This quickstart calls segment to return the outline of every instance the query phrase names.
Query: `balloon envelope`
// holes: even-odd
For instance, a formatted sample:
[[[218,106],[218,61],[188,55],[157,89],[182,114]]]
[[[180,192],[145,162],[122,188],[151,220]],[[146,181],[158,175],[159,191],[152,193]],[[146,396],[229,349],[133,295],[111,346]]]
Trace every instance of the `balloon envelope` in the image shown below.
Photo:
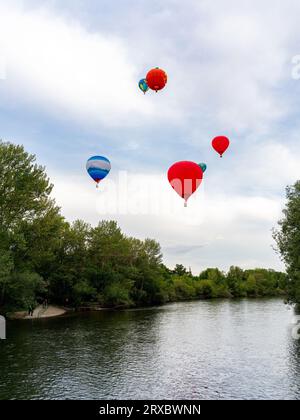
[[[139,87],[141,91],[145,94],[149,89],[149,87],[147,83],[146,79],[141,79],[139,82]]]
[[[230,144],[230,142],[228,138],[224,136],[219,136],[215,138],[214,138],[212,142],[212,144],[213,148],[220,154],[221,158],[225,152],[228,148]]]
[[[187,202],[189,198],[197,189],[200,185],[202,181],[203,177],[203,172],[200,166],[194,162],[186,161],[182,161],[176,163],[169,168],[168,173],[168,179],[172,187],[177,193],[181,197]]]
[[[146,77],[146,81],[149,88],[156,91],[156,92],[164,88],[167,83],[167,79],[168,79],[167,75],[165,71],[157,67],[149,71]]]
[[[109,160],[105,157],[101,156],[94,156],[87,160],[86,168],[88,173],[91,177],[97,184],[108,175],[111,169],[111,164]]]
[[[203,172],[203,174],[206,170],[207,169],[207,165],[204,163],[199,163],[199,165],[201,168]]]

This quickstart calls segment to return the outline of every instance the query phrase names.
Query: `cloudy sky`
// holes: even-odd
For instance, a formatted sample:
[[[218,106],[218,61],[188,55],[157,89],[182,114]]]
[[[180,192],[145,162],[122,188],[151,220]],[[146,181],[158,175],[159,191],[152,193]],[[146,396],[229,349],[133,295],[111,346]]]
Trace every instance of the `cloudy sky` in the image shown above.
[[[210,265],[226,269],[230,266],[283,268],[273,249],[271,230],[279,219],[284,202],[285,187],[300,178],[299,136],[300,70],[297,78],[297,57],[300,53],[299,0],[254,0],[241,2],[237,0],[163,0],[63,0],[0,0],[0,138],[25,145],[27,150],[36,154],[38,162],[45,166],[55,186],[53,194],[68,221],[81,218],[94,224],[103,219],[116,219],[126,234],[141,238],[152,237],[162,244],[166,264],[172,266],[177,262],[190,266],[195,273]],[[184,210],[181,200],[168,185],[166,174],[169,166],[179,160],[205,161],[208,167],[203,184]],[[145,96],[137,89],[137,82],[149,69],[157,66],[164,68],[170,77],[167,88],[159,94],[150,93]],[[106,155],[112,162],[112,171],[98,192],[85,171],[85,161],[94,154]],[[231,147],[222,161],[210,147],[211,138],[222,134],[231,138]]]

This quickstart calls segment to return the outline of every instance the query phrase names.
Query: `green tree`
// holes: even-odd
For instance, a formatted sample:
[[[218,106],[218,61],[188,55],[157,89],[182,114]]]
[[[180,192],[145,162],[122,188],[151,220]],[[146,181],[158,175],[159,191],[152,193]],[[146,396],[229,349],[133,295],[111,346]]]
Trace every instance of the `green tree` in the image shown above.
[[[9,285],[13,270],[13,260],[11,255],[9,252],[0,249],[0,307],[4,305],[8,287]]]
[[[206,299],[210,299],[216,297],[218,297],[216,293],[215,286],[211,280],[202,280],[198,282],[197,281],[196,292],[196,296],[199,298]]]
[[[59,212],[50,196],[52,187],[46,174],[44,168],[35,163],[35,156],[27,153],[22,146],[18,146],[0,141],[0,239],[1,261],[0,278],[0,305],[26,305],[26,300],[32,300],[37,293],[44,288],[43,279],[35,269],[36,262],[30,254],[37,245],[37,241],[46,243],[47,239],[42,231],[31,241],[28,236],[39,231],[35,228],[39,223],[39,228],[44,228],[44,220],[49,212]],[[43,252],[39,250],[39,255]]]
[[[195,282],[192,280],[190,276],[186,274],[187,275],[181,276],[175,276],[173,281],[177,300],[187,300],[195,298],[196,296]]]
[[[234,297],[239,297],[246,296],[245,283],[245,277],[244,272],[241,268],[232,266],[227,274],[227,275],[226,279],[230,294]]]
[[[188,274],[188,272],[186,268],[181,264],[176,264],[176,265],[173,271],[173,274],[180,276],[184,276],[184,275]]]
[[[126,238],[122,233],[116,222],[112,221],[101,221],[97,227],[91,229],[88,244],[88,255],[89,273],[88,273],[91,284],[101,294],[107,286],[115,281],[119,281],[119,275],[123,270],[127,271],[128,255],[128,247]]]
[[[200,272],[199,279],[202,280],[209,280],[213,286],[214,292],[214,296],[217,297],[231,297],[228,287],[225,274],[223,272],[216,268],[209,268],[201,273]]]
[[[200,273],[199,278],[201,280],[205,280],[207,279],[212,281],[216,283],[217,284],[223,284],[223,286],[226,282],[226,277],[223,272],[222,272],[217,268],[209,268],[204,271]]]
[[[161,291],[161,286],[164,278],[161,249],[160,245],[155,241],[147,238],[144,242],[131,238],[131,244],[133,247],[135,256],[133,274],[134,283],[132,291],[132,299],[139,305],[147,305],[156,303],[160,303],[164,299],[165,293]]]
[[[257,296],[257,285],[256,278],[254,274],[249,274],[248,278],[247,278],[245,286],[246,290],[248,296],[254,297]]]
[[[279,222],[279,229],[274,232],[274,237],[277,243],[278,250],[286,266],[288,277],[287,290],[289,302],[300,304],[300,181],[298,181],[292,186],[288,187],[286,191],[287,201],[285,209],[283,211],[283,217]]]
[[[55,254],[56,258],[52,262],[52,270],[48,278],[49,288],[49,297],[56,300],[58,303],[78,306],[81,302],[89,300],[94,300],[96,295],[96,289],[90,285],[88,275],[89,270],[88,249],[88,243],[90,236],[91,226],[77,219],[71,226],[67,223],[57,224],[60,229],[59,235],[54,237],[60,238],[58,242],[53,242]]]
[[[36,164],[36,157],[27,153],[22,146],[18,146],[0,141],[0,226],[9,233],[14,231],[19,224],[25,220],[30,221],[40,215],[54,203],[49,198],[53,186],[51,185],[43,167]]]

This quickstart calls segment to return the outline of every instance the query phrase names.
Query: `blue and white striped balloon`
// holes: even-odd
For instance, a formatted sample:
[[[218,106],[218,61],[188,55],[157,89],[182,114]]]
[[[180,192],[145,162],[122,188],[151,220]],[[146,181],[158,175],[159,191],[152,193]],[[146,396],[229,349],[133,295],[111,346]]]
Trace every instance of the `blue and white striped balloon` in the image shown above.
[[[110,161],[106,158],[102,156],[94,156],[87,160],[86,168],[88,173],[91,177],[97,184],[98,187],[99,182],[106,177],[109,173],[111,169],[111,165]]]

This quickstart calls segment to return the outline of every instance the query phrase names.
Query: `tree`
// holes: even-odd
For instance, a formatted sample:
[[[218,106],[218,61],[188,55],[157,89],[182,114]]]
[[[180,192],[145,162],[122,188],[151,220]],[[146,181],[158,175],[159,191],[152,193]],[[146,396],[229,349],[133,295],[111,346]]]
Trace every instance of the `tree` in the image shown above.
[[[241,268],[232,266],[227,274],[227,282],[229,290],[229,291],[233,297],[241,297],[246,295],[245,286],[245,277],[244,272]]]
[[[197,297],[205,299],[210,299],[214,297],[216,297],[215,291],[215,287],[212,281],[210,280],[201,280],[197,285],[196,287],[196,291]]]
[[[54,203],[49,198],[53,186],[51,185],[43,167],[35,163],[36,157],[27,153],[22,146],[18,146],[0,141],[0,226],[7,232],[13,231],[23,220],[31,220],[40,215]]]
[[[7,290],[13,270],[13,261],[12,257],[10,253],[2,249],[0,249],[0,307],[5,304],[4,303]]]
[[[133,300],[139,305],[148,305],[154,303],[161,303],[164,299],[165,291],[160,288],[163,283],[164,276],[162,264],[161,246],[155,240],[147,239],[145,241],[141,241],[131,238],[130,241],[135,256],[134,265],[132,272],[134,281],[131,295]]]
[[[188,274],[188,272],[186,268],[181,264],[176,264],[176,265],[173,271],[173,274],[180,276],[184,276],[184,275]]]
[[[19,306],[26,305],[26,301],[31,300],[44,288],[44,282],[37,269],[38,261],[44,260],[42,265],[46,265],[45,258],[40,258],[42,254],[42,243],[45,252],[49,254],[49,240],[54,238],[55,232],[46,233],[47,229],[46,219],[58,214],[58,209],[50,196],[52,187],[46,174],[44,168],[35,163],[35,156],[27,153],[23,147],[0,141],[0,250],[1,254],[0,285],[0,305],[15,305]]]
[[[77,306],[83,301],[93,300],[96,294],[96,290],[90,286],[88,279],[88,271],[89,267],[88,256],[88,243],[90,236],[91,226],[79,220],[70,225],[62,220],[60,224],[57,218],[57,229],[53,229],[54,234],[56,232],[54,239],[49,243],[53,245],[54,256],[56,257],[52,260],[52,269],[48,276],[49,290],[49,297],[56,300],[59,303]],[[60,240],[55,241],[56,237]],[[56,223],[54,218],[53,223]]]
[[[127,270],[128,256],[128,248],[126,239],[115,221],[101,221],[97,227],[91,229],[89,236],[88,247],[89,277],[92,285],[100,293],[102,293],[106,287],[113,282],[120,280],[119,273]]]
[[[248,278],[247,278],[245,286],[246,290],[248,296],[252,297],[256,297],[257,295],[257,285],[256,278],[254,274],[249,274]]]
[[[288,300],[291,303],[300,303],[300,180],[292,186],[288,187],[286,191],[287,201],[285,209],[283,211],[283,217],[279,222],[279,229],[274,232],[274,237],[276,241],[279,252],[287,268],[288,280],[287,286]]]
[[[201,280],[211,280],[217,284],[224,284],[226,280],[226,278],[223,272],[222,272],[217,268],[209,268],[204,271],[200,273],[199,278]]]
[[[174,282],[174,286],[177,299],[178,300],[186,300],[195,298],[196,292],[193,281],[189,275],[179,276],[175,275],[173,282]]]

